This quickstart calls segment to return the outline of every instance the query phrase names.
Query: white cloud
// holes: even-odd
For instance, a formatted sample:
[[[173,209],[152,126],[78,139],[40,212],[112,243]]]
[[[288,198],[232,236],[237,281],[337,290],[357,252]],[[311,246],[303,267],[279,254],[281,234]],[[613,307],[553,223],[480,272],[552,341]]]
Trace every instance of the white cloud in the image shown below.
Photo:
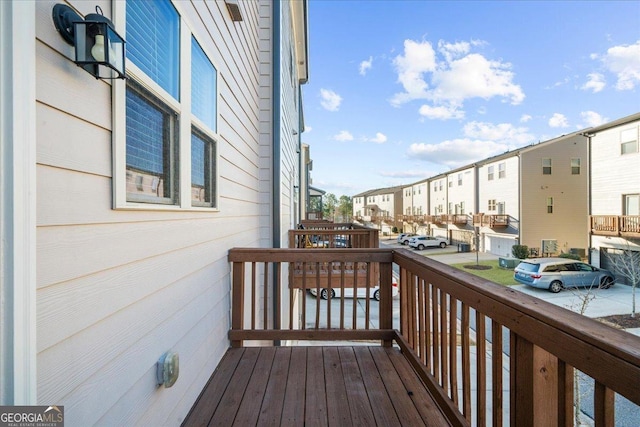
[[[640,85],[640,40],[634,44],[628,45],[615,46],[607,50],[607,53],[601,57],[592,54],[592,58],[600,58],[607,70],[615,74],[617,78],[616,89],[621,90],[630,90],[634,89],[636,85]]]
[[[432,100],[433,106],[421,107],[421,114],[429,118],[446,119],[448,111],[452,118],[464,117],[463,105],[466,100],[473,98],[487,99],[498,97],[514,105],[520,104],[526,98],[521,87],[513,82],[515,76],[509,63],[500,61],[490,60],[480,54],[471,52],[474,47],[485,43],[480,41],[450,43],[443,41],[438,42],[439,59],[432,45],[428,41],[418,42],[411,40],[405,40],[403,53],[395,57],[393,61],[400,82],[405,92],[397,93],[391,98],[391,104],[395,106],[418,99]]]
[[[550,127],[555,128],[564,128],[569,127],[568,121],[566,117],[562,114],[558,113],[554,113],[554,115],[549,119],[548,124]]]
[[[521,124],[522,123],[526,123],[532,120],[532,116],[527,114],[523,114],[520,119]]]
[[[413,143],[408,150],[407,155],[411,158],[432,162],[454,168],[466,165],[474,161],[484,159],[508,151],[510,146],[491,141],[474,140],[465,138],[463,139],[448,140],[437,144]]]
[[[338,111],[342,101],[342,97],[333,91],[326,89],[321,89],[320,92],[321,100],[321,104],[326,110],[331,111]]]
[[[359,74],[365,76],[368,70],[372,68],[373,57],[370,56],[368,60],[362,61],[359,66]]]
[[[425,104],[420,107],[419,112],[420,115],[430,119],[448,120],[449,119],[463,119],[465,114],[464,111],[460,110],[455,106],[452,105],[448,106],[441,106],[433,107]]]
[[[437,100],[462,102],[467,99],[477,97],[489,99],[495,96],[502,97],[509,100],[514,105],[520,104],[525,96],[520,86],[512,83],[514,75],[510,70],[510,64],[496,61],[491,61],[478,54],[469,54],[463,58],[450,62],[447,68],[436,71],[433,76],[433,82],[435,86],[432,97]]]
[[[579,128],[588,127],[594,127],[599,126],[609,121],[609,119],[604,117],[597,113],[593,111],[588,111],[580,113],[584,126],[580,126]]]
[[[391,102],[396,105],[415,99],[423,99],[427,97],[427,93],[428,85],[423,77],[425,73],[434,71],[436,67],[436,54],[432,46],[429,42],[423,42],[419,43],[412,40],[405,40],[404,45],[404,54],[399,55],[394,58],[393,63],[398,74],[398,82],[402,84],[405,92],[394,95]]]
[[[605,79],[603,75],[599,73],[591,73],[587,75],[588,81],[580,88],[583,90],[592,91],[593,93],[597,93],[603,90],[606,85]]]
[[[343,142],[348,141],[352,141],[354,138],[352,134],[349,131],[343,130],[337,134],[333,136],[334,140]]]
[[[387,136],[379,132],[377,132],[374,138],[366,139],[366,141],[382,144],[386,142],[388,138],[387,137]]]
[[[443,55],[448,63],[455,59],[461,57],[466,54],[470,52],[470,43],[466,42],[448,43],[442,40],[438,41],[438,49]]]
[[[463,127],[465,137],[493,141],[508,145],[510,149],[528,144],[535,141],[535,136],[528,132],[528,128],[524,127],[516,127],[507,123],[495,124],[483,122],[469,122]]]

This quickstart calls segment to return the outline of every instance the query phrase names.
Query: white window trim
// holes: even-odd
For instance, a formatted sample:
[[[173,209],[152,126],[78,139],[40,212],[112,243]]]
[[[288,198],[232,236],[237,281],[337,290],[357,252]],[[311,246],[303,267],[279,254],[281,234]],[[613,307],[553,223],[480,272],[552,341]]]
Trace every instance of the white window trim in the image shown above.
[[[0,198],[0,217],[2,226],[0,233],[3,243],[0,253],[0,299],[3,303],[0,325],[0,351],[3,362],[0,366],[0,401],[10,405],[37,405],[36,281],[36,40],[35,27],[24,22],[36,22],[35,2],[0,2],[0,71],[0,91],[3,95],[0,101]],[[18,94],[11,88],[21,88]]]
[[[112,183],[113,193],[113,209],[122,210],[194,211],[219,212],[219,158],[221,137],[219,133],[215,132],[191,114],[191,37],[197,38],[192,32],[193,26],[186,20],[179,4],[171,1],[179,14],[180,26],[180,79],[179,84],[180,102],[177,101],[155,82],[149,78],[135,65],[126,58],[127,75],[149,92],[165,103],[179,115],[178,126],[179,161],[177,174],[179,182],[179,198],[174,205],[168,204],[135,202],[127,200],[126,180],[126,81],[114,80],[112,87],[112,105],[113,129],[112,133],[113,171]],[[214,142],[215,146],[214,162],[212,166],[214,171],[213,206],[208,207],[191,205],[191,132],[192,124]],[[116,30],[126,39],[126,2],[113,2],[113,13]],[[216,122],[219,118],[220,94],[219,85],[221,80],[219,68],[207,51],[203,43],[199,44],[216,70]]]

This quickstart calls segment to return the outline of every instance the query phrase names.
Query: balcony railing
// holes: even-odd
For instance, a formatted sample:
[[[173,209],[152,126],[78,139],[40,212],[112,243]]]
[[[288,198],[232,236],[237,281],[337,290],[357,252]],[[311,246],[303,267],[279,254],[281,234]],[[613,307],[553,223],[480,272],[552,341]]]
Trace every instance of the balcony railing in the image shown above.
[[[473,214],[473,226],[484,226],[492,228],[505,228],[509,226],[509,215],[503,214],[479,214]]]
[[[375,248],[379,247],[379,230],[351,223],[338,223],[311,221],[303,221],[297,230],[289,230],[289,248]]]
[[[640,338],[511,289],[485,280],[405,250],[372,249],[232,249],[228,255],[232,266],[232,329],[228,332],[232,347],[238,348],[252,341],[264,344],[298,343],[303,340],[339,341],[376,340],[384,347],[397,346],[425,385],[431,397],[421,399],[434,401],[451,425],[502,425],[506,422],[513,426],[574,425],[574,399],[591,382],[589,407],[596,426],[614,425],[617,394],[627,399],[626,404],[640,406]],[[363,300],[330,297],[333,292],[360,286],[367,296],[374,285],[379,285],[380,303],[368,297]],[[392,300],[392,276],[395,269],[398,276],[399,300]],[[202,396],[191,412],[200,414],[209,410]],[[310,289],[319,294],[328,285],[327,302],[307,295]],[[325,284],[320,278],[323,267],[338,279]],[[360,306],[364,311],[364,320],[355,315]],[[394,305],[399,311],[399,318],[393,317]],[[374,396],[380,390],[366,390]],[[357,280],[363,273],[367,280]],[[435,421],[430,425],[444,425]]]
[[[451,224],[460,225],[466,225],[468,222],[468,215],[464,214],[452,214],[447,216],[447,222]]]
[[[596,235],[618,236],[627,237],[640,237],[640,216],[625,216],[603,215],[594,215],[590,217],[591,232]]]

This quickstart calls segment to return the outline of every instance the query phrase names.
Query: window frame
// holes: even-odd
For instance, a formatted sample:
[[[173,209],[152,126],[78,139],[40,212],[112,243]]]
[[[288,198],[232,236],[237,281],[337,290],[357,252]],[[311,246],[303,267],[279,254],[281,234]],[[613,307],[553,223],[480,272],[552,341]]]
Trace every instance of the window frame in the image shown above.
[[[487,167],[487,180],[490,181],[494,180],[494,178],[495,170],[494,165],[491,165]]]
[[[197,42],[215,70],[216,76],[215,101],[215,112],[216,128],[220,118],[220,94],[219,83],[222,77],[218,66],[204,44],[195,32],[195,27],[191,27],[179,2],[168,0],[177,12],[179,23],[179,100],[173,97],[147,75],[128,58],[126,58],[127,77],[172,110],[177,117],[176,143],[177,147],[177,178],[176,184],[177,197],[174,204],[164,204],[153,201],[144,202],[129,199],[126,189],[126,102],[127,80],[112,80],[112,116],[113,178],[112,182],[113,200],[113,210],[124,210],[200,211],[219,212],[219,188],[220,174],[218,169],[221,137],[218,128],[214,131],[193,115],[191,109],[191,97],[192,37]],[[214,197],[211,206],[193,205],[191,191],[191,136],[193,127],[214,143],[213,178],[214,183],[212,189]],[[117,31],[126,36],[126,2],[113,2],[113,16]]]
[[[553,197],[547,197],[546,200],[546,209],[548,214],[552,214],[553,212]]]
[[[620,154],[624,156],[625,155],[634,154],[639,152],[639,141],[638,132],[639,126],[620,130]],[[631,149],[626,148],[631,146]],[[624,139],[626,138],[632,138],[630,139]]]
[[[506,162],[502,162],[498,164],[498,179],[501,179],[506,178]]]

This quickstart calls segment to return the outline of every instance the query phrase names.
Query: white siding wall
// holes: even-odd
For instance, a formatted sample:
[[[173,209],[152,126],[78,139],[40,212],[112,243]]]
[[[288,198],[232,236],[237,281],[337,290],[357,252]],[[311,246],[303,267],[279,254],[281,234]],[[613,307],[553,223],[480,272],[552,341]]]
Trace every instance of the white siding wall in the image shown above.
[[[592,139],[591,145],[592,173],[592,215],[622,215],[622,194],[640,194],[640,153],[621,155],[620,134],[621,130],[634,129],[638,136],[640,120],[631,123],[599,132]]]
[[[636,120],[629,123],[599,132],[592,138],[591,145],[591,210],[591,215],[623,215],[622,196],[626,194],[640,194],[640,153],[621,155],[620,134],[621,130],[635,129],[636,134],[640,139],[640,121]],[[597,266],[601,266],[601,256],[600,247],[640,250],[640,244],[622,237],[592,235],[591,240],[591,263]]]
[[[230,308],[228,249],[235,246],[266,246],[270,245],[271,159],[271,43],[270,38],[271,8],[269,1],[241,2],[244,19],[241,23],[230,22],[223,2],[180,2],[178,8],[219,71],[219,212],[111,210],[111,84],[95,79],[71,62],[72,50],[57,33],[51,21],[51,10],[56,1],[41,1],[36,4],[37,118],[37,269],[38,403],[64,405],[68,425],[179,425],[227,347]],[[155,362],[164,351],[171,349],[180,353],[180,378],[170,390],[155,387]],[[295,151],[289,138],[283,142],[283,213],[289,213],[290,177],[295,176]],[[94,11],[95,4],[77,1],[73,4],[82,15]],[[288,120],[281,128],[290,128],[293,112],[287,107],[282,116]],[[110,17],[111,1],[98,1],[106,15]],[[291,101],[292,93],[284,94],[286,104]],[[284,218],[283,230],[292,220]]]
[[[504,159],[500,159],[495,162],[485,164],[479,167],[478,181],[479,189],[479,203],[478,212],[489,214],[497,214],[499,211],[488,211],[488,201],[493,199],[498,203],[505,203],[505,213],[514,219],[518,221],[519,196],[518,198],[519,180],[519,157],[515,155]],[[498,178],[499,163],[506,163],[506,176],[503,178]],[[488,170],[489,166],[494,166],[494,180],[488,180]]]
[[[454,204],[451,214],[457,213],[454,206],[464,204],[464,213],[468,214],[475,211],[475,177],[474,168],[470,168],[452,173],[448,176],[448,180],[452,182],[452,186],[448,188],[448,203]],[[462,183],[460,186],[457,179],[460,173],[462,176]]]
[[[448,191],[447,182],[447,177],[432,180],[429,185],[430,197],[430,206],[429,213],[430,215],[443,214],[447,214],[447,189]],[[437,210],[438,206],[442,206],[442,211]]]

